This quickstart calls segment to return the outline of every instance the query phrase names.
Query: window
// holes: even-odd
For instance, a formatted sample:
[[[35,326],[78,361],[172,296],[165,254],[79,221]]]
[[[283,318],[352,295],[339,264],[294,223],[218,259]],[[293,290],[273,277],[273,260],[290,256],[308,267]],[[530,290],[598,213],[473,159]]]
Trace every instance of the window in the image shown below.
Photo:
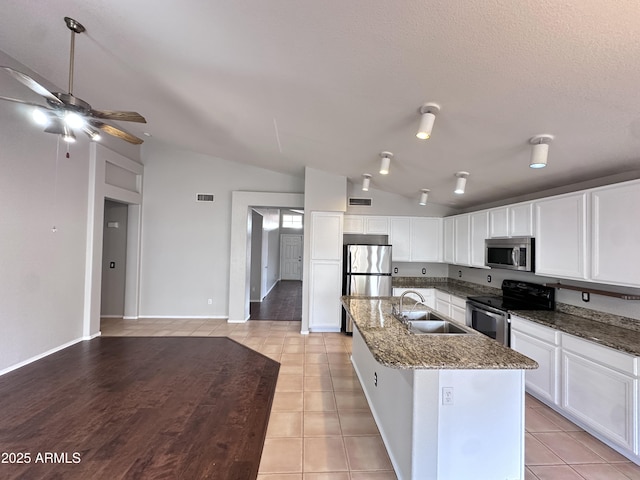
[[[282,228],[301,229],[303,228],[303,215],[282,214]]]

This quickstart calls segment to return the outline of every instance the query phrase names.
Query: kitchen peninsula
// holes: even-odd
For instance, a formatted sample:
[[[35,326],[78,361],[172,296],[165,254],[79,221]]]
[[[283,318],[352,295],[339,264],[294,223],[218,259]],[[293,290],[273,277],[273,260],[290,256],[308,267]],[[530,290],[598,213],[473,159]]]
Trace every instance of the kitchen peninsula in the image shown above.
[[[398,303],[398,297],[346,297],[341,298],[344,308],[354,321],[352,361],[399,479],[450,480],[463,478],[486,479],[524,479],[524,370],[538,368],[536,362],[476,332],[453,335],[432,334],[418,335],[410,333],[407,327],[392,315],[392,306]]]

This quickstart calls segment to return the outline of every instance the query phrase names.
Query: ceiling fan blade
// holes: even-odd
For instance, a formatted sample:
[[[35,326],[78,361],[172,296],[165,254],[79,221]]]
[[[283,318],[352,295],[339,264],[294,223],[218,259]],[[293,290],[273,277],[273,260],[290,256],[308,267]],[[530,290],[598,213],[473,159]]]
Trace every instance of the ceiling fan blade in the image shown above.
[[[138,145],[143,143],[143,140],[137,137],[122,130],[111,125],[96,121],[90,121],[89,123],[93,126],[112,136],[122,139],[130,143]]]
[[[125,111],[96,110],[92,110],[88,113],[94,117],[107,120],[124,121],[134,122],[141,123],[147,123],[145,118],[137,112]]]
[[[45,110],[52,110],[48,107],[35,103],[17,99],[9,97],[0,96],[0,100],[23,104],[41,108]]]
[[[27,75],[23,73],[6,66],[2,66],[1,68],[8,72],[12,76],[18,81],[36,93],[42,96],[54,104],[61,104],[63,103],[52,93],[33,79]]]

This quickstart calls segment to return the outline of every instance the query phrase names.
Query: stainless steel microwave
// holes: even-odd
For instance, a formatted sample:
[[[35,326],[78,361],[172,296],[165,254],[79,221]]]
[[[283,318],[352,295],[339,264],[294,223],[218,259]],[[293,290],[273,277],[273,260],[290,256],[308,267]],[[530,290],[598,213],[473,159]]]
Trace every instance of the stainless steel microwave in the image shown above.
[[[512,237],[510,238],[494,238],[485,240],[485,265],[489,267],[523,271],[534,272],[535,256],[535,239],[532,237]]]

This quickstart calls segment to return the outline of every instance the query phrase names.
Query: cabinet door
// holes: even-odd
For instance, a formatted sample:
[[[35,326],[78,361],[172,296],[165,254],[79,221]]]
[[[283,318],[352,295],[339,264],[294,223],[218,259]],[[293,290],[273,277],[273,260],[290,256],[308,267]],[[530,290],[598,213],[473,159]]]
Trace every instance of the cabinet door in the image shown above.
[[[311,260],[341,260],[342,256],[343,241],[342,237],[343,233],[342,229],[343,219],[343,214],[338,212],[312,212],[311,245]]]
[[[442,262],[442,218],[420,217],[413,217],[410,219],[411,225],[411,233],[410,252],[411,261],[422,262]]]
[[[340,299],[341,295],[341,279],[342,271],[340,262],[332,261],[312,261],[310,267],[309,310],[309,329],[313,332],[339,332],[341,328],[341,323],[342,319],[341,314],[342,307]]]
[[[565,278],[586,279],[586,264],[587,260],[586,243],[587,228],[586,207],[586,193],[579,193],[542,200],[535,203],[536,230],[536,273]]]
[[[443,259],[445,263],[449,263],[451,264],[455,263],[455,228],[454,217],[446,217],[443,221],[443,235],[444,239],[443,248]]]
[[[343,234],[364,234],[364,217],[356,215],[344,215],[343,222]]]
[[[534,370],[526,370],[525,376],[526,388],[540,398],[544,399],[553,404],[558,404],[559,382],[559,370],[558,372],[560,349],[556,345],[545,342],[512,328],[511,335],[511,348],[521,353],[534,360],[539,364],[539,368]]]
[[[476,267],[485,267],[485,239],[488,238],[488,211],[482,211],[470,214],[470,265]]]
[[[610,440],[627,449],[633,451],[635,446],[634,424],[636,416],[636,411],[634,399],[637,381],[633,378],[571,352],[563,350],[562,357],[563,378],[562,387],[562,406],[566,411]]]
[[[455,249],[454,260],[457,265],[470,265],[470,216],[466,214],[464,215],[459,215],[454,217],[455,227]]]
[[[509,219],[509,236],[534,236],[533,211],[533,203],[527,203],[525,204],[520,204],[508,207]]]
[[[640,221],[638,221],[638,208],[640,204],[640,182],[636,181],[594,190],[591,195],[592,213],[592,260],[591,278],[595,281],[614,284],[640,287]]]
[[[392,252],[393,261],[410,261],[411,245],[411,222],[409,217],[390,217],[390,242],[393,247]]]
[[[509,216],[507,207],[501,207],[489,211],[489,234],[491,238],[500,237],[505,237],[509,236]]]
[[[365,221],[364,233],[367,234],[388,235],[389,231],[389,221],[388,217],[382,216],[366,216]]]

